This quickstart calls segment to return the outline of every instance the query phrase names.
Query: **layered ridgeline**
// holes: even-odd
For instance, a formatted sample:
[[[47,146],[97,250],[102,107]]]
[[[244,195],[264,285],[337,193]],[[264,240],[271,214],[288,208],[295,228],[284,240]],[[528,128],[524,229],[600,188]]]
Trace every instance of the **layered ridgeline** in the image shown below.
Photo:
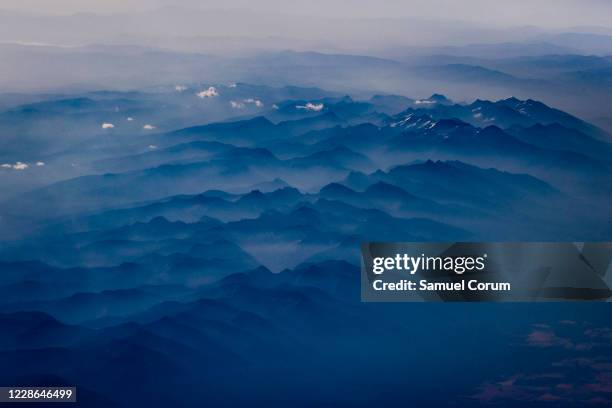
[[[2,384],[76,384],[81,398],[92,405],[148,403],[153,406],[169,405],[186,385],[195,391],[188,398],[212,403],[283,402],[300,391],[305,407],[318,401],[306,391],[313,385],[334,404],[367,402],[401,389],[396,377],[405,363],[430,369],[427,351],[463,364],[468,360],[430,342],[432,331],[444,337],[453,326],[460,332],[472,324],[488,326],[478,344],[483,361],[501,351],[516,353],[515,369],[529,367],[532,355],[500,340],[495,309],[441,324],[431,322],[444,314],[436,307],[405,321],[404,309],[359,304],[359,243],[366,241],[547,240],[556,241],[607,240],[612,234],[609,204],[612,194],[612,138],[596,126],[536,101],[514,99],[456,103],[439,94],[417,100],[383,94],[359,100],[313,88],[281,88],[236,84],[230,86],[190,85],[130,92],[99,92],[76,96],[41,96],[39,102],[11,107],[0,114],[2,138],[0,245],[0,365],[14,368],[0,372]],[[449,390],[470,402],[489,373],[483,368],[459,380],[448,369]],[[557,308],[507,320],[507,325],[522,327],[533,319],[556,316]],[[410,378],[425,390],[413,398],[431,398],[424,378]],[[611,284],[612,276],[593,277],[601,287]],[[374,386],[353,390],[355,377]],[[458,336],[454,345],[469,347],[469,338]],[[567,319],[584,309],[564,309]],[[593,313],[594,322],[607,318]],[[377,348],[376,359],[366,351]],[[407,351],[405,335],[412,339]]]

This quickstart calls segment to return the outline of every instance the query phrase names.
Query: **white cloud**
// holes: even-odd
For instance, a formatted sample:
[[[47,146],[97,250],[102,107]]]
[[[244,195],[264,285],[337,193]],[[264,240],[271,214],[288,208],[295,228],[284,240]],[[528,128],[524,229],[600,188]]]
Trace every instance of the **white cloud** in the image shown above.
[[[13,169],[18,170],[24,170],[30,167],[29,166],[29,165],[25,163],[19,161],[12,165],[12,167]]]
[[[258,99],[250,98],[239,101],[230,101],[230,106],[231,104],[232,108],[239,109],[243,109],[245,106],[245,104],[252,104],[261,109],[264,105],[262,101]]]
[[[36,166],[42,167],[40,166],[45,166],[45,162],[41,161],[37,161],[39,162],[36,162]]]
[[[150,124],[145,124],[143,127],[143,129],[148,130],[152,130],[156,128],[156,127]]]
[[[134,120],[133,117],[127,117],[126,120],[129,121],[133,121]]]
[[[198,97],[203,99],[206,98],[214,97],[219,96],[219,94],[216,88],[211,86],[206,90],[204,90],[196,94]]]
[[[187,90],[188,88],[186,86],[180,85],[176,85],[174,89],[178,92],[183,92]]]
[[[246,103],[254,104],[255,106],[260,108],[263,107],[263,102],[260,100],[252,98],[249,98],[244,100],[245,104]]]
[[[148,146],[149,149],[154,150],[158,148],[158,147],[159,146],[155,145],[152,144]]]
[[[229,86],[229,88],[236,88],[237,86],[237,84],[235,83],[231,83]]]
[[[423,99],[419,100],[417,100],[416,99],[415,104],[426,104],[424,105],[432,104],[436,104],[437,102],[433,100]]]
[[[2,168],[18,170],[24,170],[30,167],[29,165],[20,161],[17,161],[15,164],[5,163],[1,165],[0,166]]]
[[[322,111],[324,107],[323,103],[318,104],[314,104],[310,102],[309,102],[305,105],[297,105],[296,108],[311,111],[318,112]]]
[[[101,129],[111,129],[115,127],[114,124],[110,123],[103,123],[101,127],[103,128]]]

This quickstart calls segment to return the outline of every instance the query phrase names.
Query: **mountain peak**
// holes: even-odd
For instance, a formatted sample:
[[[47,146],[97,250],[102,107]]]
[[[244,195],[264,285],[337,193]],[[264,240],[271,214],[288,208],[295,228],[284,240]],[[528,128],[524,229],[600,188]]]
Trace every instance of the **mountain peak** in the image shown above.
[[[448,99],[445,95],[435,93],[429,97],[428,100],[433,101],[440,104],[449,104],[449,105],[453,103],[452,100]]]
[[[506,104],[514,106],[522,101],[513,96],[506,99],[500,101],[498,102],[502,102]]]
[[[325,185],[320,191],[320,194],[325,195],[335,195],[333,196],[351,194],[355,193],[355,191],[348,187],[342,184],[335,182]]]
[[[240,198],[239,201],[252,200],[260,200],[265,198],[265,194],[261,192],[262,191],[256,189],[251,191],[245,195]]]

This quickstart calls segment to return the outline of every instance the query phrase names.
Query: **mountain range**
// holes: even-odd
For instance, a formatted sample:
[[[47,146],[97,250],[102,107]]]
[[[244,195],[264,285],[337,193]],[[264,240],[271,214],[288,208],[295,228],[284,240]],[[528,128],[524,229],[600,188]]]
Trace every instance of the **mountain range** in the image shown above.
[[[513,98],[459,102],[438,93],[422,99],[384,93],[351,96],[312,87],[187,83],[176,87],[40,96],[38,101],[15,96],[0,115],[3,149],[0,231],[0,366],[1,384],[69,384],[78,386],[80,403],[86,406],[170,406],[187,386],[191,391],[181,403],[221,406],[283,404],[313,407],[325,399],[330,406],[367,406],[385,392],[394,406],[406,403],[402,389],[407,377],[415,387],[413,401],[448,406],[447,392],[469,406],[479,403],[464,390],[478,390],[484,378],[493,375],[500,353],[515,353],[507,368],[520,370],[542,356],[522,346],[518,351],[502,337],[539,319],[552,319],[562,311],[567,321],[588,314],[597,325],[609,321],[609,313],[589,304],[535,308],[518,315],[503,305],[488,305],[486,310],[460,304],[450,320],[445,305],[360,303],[360,243],[371,241],[602,241],[610,238],[612,137],[602,128],[536,100]],[[450,385],[446,393],[433,393],[428,371],[442,372],[436,379]],[[596,280],[601,285],[612,283],[605,274]],[[465,327],[479,331],[477,343]],[[456,370],[472,367],[457,380]],[[291,55],[294,64],[304,56]]]

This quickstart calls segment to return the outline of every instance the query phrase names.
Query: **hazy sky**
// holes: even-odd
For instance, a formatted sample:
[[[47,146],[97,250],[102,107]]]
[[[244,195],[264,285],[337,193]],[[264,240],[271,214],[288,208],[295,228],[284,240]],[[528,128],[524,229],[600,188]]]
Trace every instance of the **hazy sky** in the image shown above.
[[[562,47],[569,46],[581,52],[604,54],[610,52],[609,48],[602,50],[599,43],[609,41],[604,37],[594,46],[590,38],[586,44],[570,44],[549,36],[564,32],[584,32],[612,35],[612,0],[311,0],[305,1],[271,0],[0,0],[0,9],[10,13],[0,13],[0,43],[41,44],[64,46],[84,46],[94,44],[117,45],[136,45],[182,51],[232,55],[289,49],[388,56],[407,47],[456,46],[481,43],[551,42]]]
[[[496,25],[535,25],[540,27],[557,28],[580,26],[604,26],[611,27],[612,1],[608,0],[422,0],[319,0],[299,1],[277,0],[208,0],[204,1],[192,0],[1,0],[0,9],[42,13],[66,13],[89,12],[115,13],[141,11],[167,6],[178,6],[204,8],[214,8],[253,9],[258,11],[284,13],[305,13],[313,16],[355,18],[405,17],[435,19],[440,18],[461,20]]]

